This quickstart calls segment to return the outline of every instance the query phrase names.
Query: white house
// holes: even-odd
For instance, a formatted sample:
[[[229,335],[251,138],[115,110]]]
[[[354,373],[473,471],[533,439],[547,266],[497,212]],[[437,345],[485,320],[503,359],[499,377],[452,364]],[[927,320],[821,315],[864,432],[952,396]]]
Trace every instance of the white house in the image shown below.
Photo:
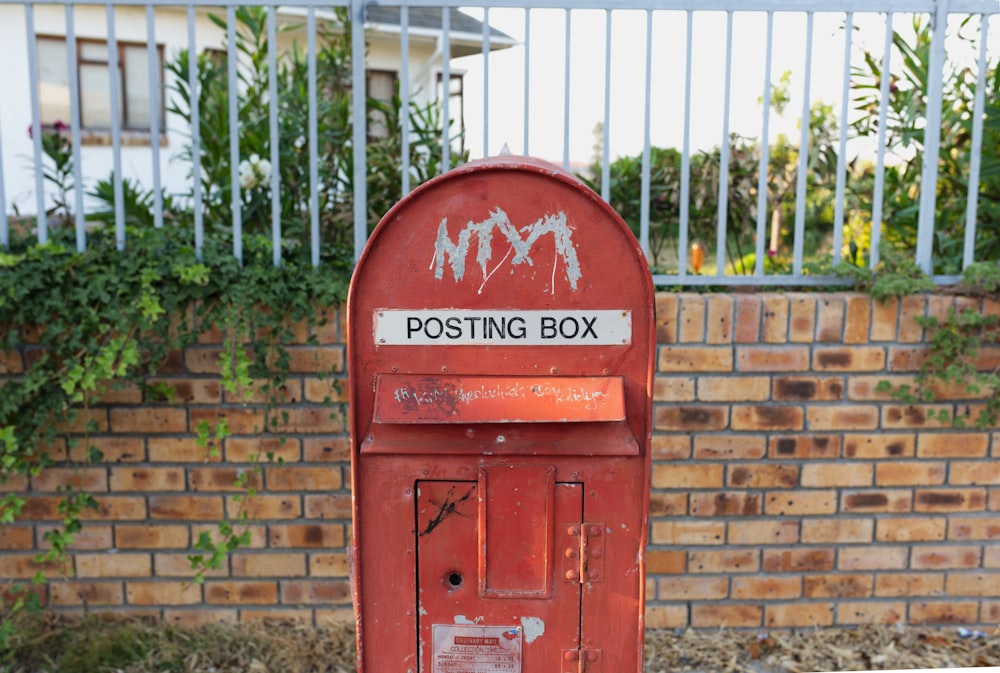
[[[0,119],[0,190],[6,202],[0,202],[0,212],[30,214],[37,211],[35,147],[29,129],[33,122],[31,80],[36,77],[40,123],[48,129],[59,122],[69,125],[72,111],[68,20],[76,37],[77,96],[80,114],[81,163],[85,186],[89,189],[93,180],[108,177],[114,166],[111,133],[113,108],[110,93],[108,33],[109,19],[104,5],[74,5],[71,17],[65,4],[35,4],[30,14],[21,4],[0,4]],[[189,46],[188,8],[157,5],[150,23],[145,6],[124,5],[115,7],[113,19],[117,46],[120,94],[117,108],[121,142],[122,177],[134,179],[148,188],[152,183],[154,156],[151,145],[150,78],[169,76],[162,64]],[[428,102],[439,95],[443,60],[442,8],[411,7],[408,20],[409,53],[408,58],[409,91],[414,102]],[[390,95],[402,69],[400,9],[370,6],[365,25],[369,95],[380,99]],[[189,168],[174,158],[186,139],[186,120],[161,112],[159,163],[161,184],[169,191],[185,190]],[[449,56],[454,58],[480,52],[483,39],[483,23],[455,9],[450,9]],[[306,46],[305,8],[279,8],[279,47],[286,49],[294,42]],[[226,32],[210,19],[208,8],[198,7],[194,15],[195,46],[198,51],[222,49]],[[451,69],[451,118],[461,120],[462,72]],[[492,51],[513,46],[513,39],[489,27],[489,47]],[[29,40],[35,41],[37,66],[34,73],[29,64]],[[151,69],[148,48],[154,41],[158,56]],[[334,18],[328,10],[316,10],[318,20]],[[224,8],[211,8],[224,17]],[[147,26],[152,22],[152,39]]]

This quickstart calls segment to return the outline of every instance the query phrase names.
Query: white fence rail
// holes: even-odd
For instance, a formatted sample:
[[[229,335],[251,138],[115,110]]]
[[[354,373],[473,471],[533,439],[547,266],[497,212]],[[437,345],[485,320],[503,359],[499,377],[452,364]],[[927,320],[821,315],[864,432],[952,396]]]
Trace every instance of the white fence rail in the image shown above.
[[[1000,9],[996,0],[443,0],[297,0],[266,6],[266,104],[269,139],[289,137],[278,89],[288,30],[305,40],[307,108],[299,134],[307,166],[305,210],[312,264],[320,265],[326,243],[321,232],[324,180],[318,128],[327,91],[317,84],[318,25],[340,10],[350,23],[351,119],[369,120],[366,93],[371,71],[391,71],[404,112],[421,97],[438,98],[439,125],[461,132],[461,144],[440,142],[440,170],[464,159],[509,151],[540,156],[589,175],[601,197],[634,213],[629,219],[654,267],[654,280],[661,285],[806,285],[838,282],[829,272],[856,238],[864,253],[851,258],[874,268],[879,262],[879,240],[904,210],[913,221],[906,243],[917,265],[947,283],[972,262],[993,261],[1000,244],[978,248],[976,242],[1000,226],[996,191],[999,151],[983,140],[1000,118],[994,81],[1000,44],[989,26]],[[240,130],[241,53],[237,45],[237,0],[118,0],[97,6],[84,0],[0,0],[0,88],[0,212],[0,245],[9,246],[14,227],[30,227],[40,243],[49,240],[53,226],[73,227],[78,250],[86,249],[94,179],[107,175],[118,247],[128,247],[126,191],[132,180],[151,189],[152,226],[165,227],[165,197],[183,194],[190,208],[193,245],[200,251],[206,240],[206,155],[197,66],[187,68],[188,82],[169,81],[161,63],[181,51],[224,54],[228,80],[228,127]],[[259,165],[270,194],[282,194],[282,145],[275,139],[249,169],[239,132],[228,136],[228,215],[234,256],[243,259],[248,171]],[[368,153],[355,150],[340,176],[349,189],[339,202],[352,208],[354,257],[365,245],[370,214]],[[399,199],[418,181],[410,114],[400,114]],[[66,193],[52,194],[52,149],[45,144],[54,109],[68,114],[62,129]],[[282,264],[284,229],[281,198],[267,200],[274,265]],[[961,220],[941,220],[943,192],[963,183]],[[364,148],[372,141],[370,123],[353,123],[345,147]],[[171,97],[186,86],[190,96],[189,123],[171,111]],[[941,264],[943,234],[960,247],[951,266]],[[734,251],[734,204],[749,219]],[[906,77],[920,70],[924,88],[912,89]],[[901,194],[914,202],[909,210],[887,200]],[[950,89],[957,71],[974,85]],[[910,185],[887,185],[887,177],[909,176]],[[461,76],[461,97],[451,95],[453,76]],[[943,159],[950,160],[946,186],[939,174]],[[915,51],[893,46],[897,32]],[[894,128],[911,134],[905,141],[891,138]],[[748,188],[738,193],[736,170]],[[854,132],[863,116],[868,133]],[[910,113],[911,128],[896,117]],[[662,147],[675,150],[665,162]]]

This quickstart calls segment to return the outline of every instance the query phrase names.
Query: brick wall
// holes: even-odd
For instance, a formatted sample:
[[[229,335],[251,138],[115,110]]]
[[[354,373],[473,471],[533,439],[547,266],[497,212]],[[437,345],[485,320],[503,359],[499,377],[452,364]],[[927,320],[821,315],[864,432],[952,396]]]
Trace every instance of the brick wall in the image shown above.
[[[925,348],[915,315],[943,315],[956,303],[999,314],[997,301],[914,296],[885,306],[855,294],[661,294],[657,296],[658,356],[655,395],[650,541],[647,557],[647,624],[652,627],[796,627],[888,622],[983,625],[1000,623],[1000,430],[951,429],[927,413],[942,406],[961,414],[976,410],[977,401],[944,389],[934,405],[907,408],[874,389],[881,380],[910,381]],[[236,399],[222,390],[214,365],[219,335],[206,332],[198,344],[177,355],[159,378],[177,392],[175,403],[145,403],[138,388],[114,391],[86,415],[100,428],[90,439],[106,456],[103,465],[47,470],[33,480],[14,480],[1,488],[25,493],[29,499],[21,521],[0,528],[0,580],[29,579],[38,569],[32,560],[55,522],[60,489],[68,485],[96,493],[100,510],[88,513],[72,555],[73,575],[39,589],[51,607],[58,610],[111,609],[188,623],[264,617],[352,618],[346,545],[350,526],[349,444],[338,405],[347,387],[315,372],[344,369],[343,326],[336,318],[315,334],[320,346],[306,345],[306,328],[297,329],[300,344],[291,347],[293,373],[282,390],[289,419],[285,439],[258,435],[266,413],[260,399]],[[199,584],[192,582],[188,559],[194,539],[240,508],[235,478],[252,469],[252,455],[269,452],[279,459],[251,477],[261,493],[250,500],[252,541]],[[225,414],[232,432],[215,458],[195,443],[195,426]],[[0,373],[17,375],[32,347],[0,358]],[[983,368],[1000,365],[1000,348],[981,353]]]

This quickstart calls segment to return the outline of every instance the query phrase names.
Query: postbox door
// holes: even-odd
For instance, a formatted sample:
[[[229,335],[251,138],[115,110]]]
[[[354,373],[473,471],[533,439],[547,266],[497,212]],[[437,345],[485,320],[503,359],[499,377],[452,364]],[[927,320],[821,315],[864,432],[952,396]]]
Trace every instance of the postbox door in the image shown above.
[[[566,663],[580,648],[581,587],[576,536],[583,509],[582,484],[555,482],[552,466],[508,466],[481,467],[478,481],[417,481],[416,519],[418,598],[418,648],[423,673],[549,673],[566,670]]]

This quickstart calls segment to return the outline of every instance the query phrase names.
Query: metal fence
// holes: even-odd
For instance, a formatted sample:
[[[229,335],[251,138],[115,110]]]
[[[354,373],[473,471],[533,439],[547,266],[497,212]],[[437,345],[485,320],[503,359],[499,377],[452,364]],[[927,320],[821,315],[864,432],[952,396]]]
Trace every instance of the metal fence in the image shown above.
[[[308,111],[301,134],[308,157],[308,240],[314,265],[321,260],[318,126],[322,96],[316,81],[317,16],[341,7],[350,18],[352,65],[350,82],[353,120],[366,119],[366,37],[371,38],[374,12],[392,12],[399,53],[397,81],[403,111],[421,91],[413,89],[412,38],[435,34],[440,62],[431,65],[447,88],[457,72],[464,76],[461,108],[449,94],[438,97],[441,123],[446,130],[461,120],[470,157],[497,155],[505,145],[515,153],[538,155],[589,174],[602,197],[614,203],[625,182],[620,156],[630,156],[637,173],[631,222],[654,267],[654,281],[661,285],[805,285],[838,282],[827,270],[844,256],[844,225],[859,217],[869,253],[862,263],[876,267],[884,218],[887,173],[900,161],[920,161],[912,258],[926,273],[935,271],[935,239],[946,225],[938,222],[940,160],[954,150],[951,137],[942,137],[942,103],[949,104],[948,76],[959,68],[972,74],[959,178],[966,184],[959,270],[983,258],[976,250],[977,236],[1000,223],[980,216],[984,121],[990,115],[987,74],[997,63],[996,37],[988,29],[999,8],[996,0],[485,0],[394,0],[388,3],[353,0],[297,0],[267,7],[268,120],[271,138],[278,138],[283,113],[278,104],[279,13],[298,12],[303,20],[308,68]],[[123,23],[130,24],[146,45],[162,43],[165,9],[186,36],[178,46],[197,54],[207,43],[196,15],[210,9],[226,17],[217,47],[227,54],[230,128],[239,129],[236,0],[126,0],[95,6],[83,0],[0,0],[0,33],[7,45],[0,107],[0,211],[19,218],[0,218],[0,244],[9,245],[12,221],[29,221],[41,243],[49,239],[52,196],[46,192],[43,104],[48,91],[38,73],[55,63],[48,36],[64,39],[69,119],[65,131],[74,187],[66,196],[79,251],[87,248],[86,196],[89,161],[110,163],[117,245],[126,248],[125,175],[141,162],[152,187],[154,226],[164,226],[163,193],[186,192],[192,203],[194,246],[204,245],[202,165],[198,160],[167,171],[161,124],[177,127],[178,119],[155,112],[165,106],[158,49],[146,49],[149,142],[135,149],[122,107],[138,108],[123,92],[139,69],[133,53],[129,71],[123,65]],[[852,80],[866,64],[890,73],[907,66],[893,47],[894,32],[912,25],[914,16],[930,25],[925,87],[913,99],[919,121],[916,155],[895,157],[885,134],[892,123],[895,77],[872,79],[874,107],[858,112]],[[744,274],[733,271],[731,249],[734,134],[749,137],[757,174],[741,200],[752,214]],[[810,166],[817,158],[809,122],[822,87],[835,124],[830,125],[829,214],[810,215]],[[86,104],[106,112],[109,125],[96,148],[81,113],[81,91],[102,58],[106,64],[106,101]],[[365,245],[369,215],[366,152],[355,151],[351,162],[355,257]],[[229,134],[232,253],[242,260],[243,236],[239,133]],[[768,200],[777,183],[772,155],[777,129],[784,123],[788,154],[785,207]],[[401,119],[400,198],[414,186],[409,114]],[[693,252],[692,207],[715,190],[711,233],[699,232],[701,252]],[[478,53],[454,58],[454,41],[469,39],[468,26],[453,25],[457,16],[474,16],[481,31]],[[281,200],[272,198],[270,220],[274,265],[283,262]],[[869,190],[860,215],[847,193],[861,164],[868,166]],[[197,95],[192,97],[188,140],[193,158],[202,156]],[[280,194],[281,146],[270,142],[270,193]],[[657,147],[674,147],[673,171],[656,174]],[[853,134],[850,120],[867,114],[873,130],[867,143]],[[451,142],[442,142],[439,167],[446,169],[461,159]],[[369,141],[367,123],[354,123],[350,146],[363,149]],[[776,228],[788,245],[786,266],[774,264]],[[815,249],[805,249],[810,225],[826,228]],[[666,223],[656,201],[669,195],[676,202]],[[107,55],[94,57],[92,39],[103,36]],[[660,258],[650,247],[657,234],[668,239]],[[792,221],[775,225],[776,207],[793,213]],[[433,8],[441,25],[416,24]],[[189,89],[198,87],[196,68],[189,68]],[[955,273],[936,274],[938,282],[954,282]],[[95,11],[103,15],[103,26],[92,25]],[[14,166],[27,155],[27,172]],[[31,130],[25,147],[24,120]],[[700,181],[711,174],[712,189]]]

